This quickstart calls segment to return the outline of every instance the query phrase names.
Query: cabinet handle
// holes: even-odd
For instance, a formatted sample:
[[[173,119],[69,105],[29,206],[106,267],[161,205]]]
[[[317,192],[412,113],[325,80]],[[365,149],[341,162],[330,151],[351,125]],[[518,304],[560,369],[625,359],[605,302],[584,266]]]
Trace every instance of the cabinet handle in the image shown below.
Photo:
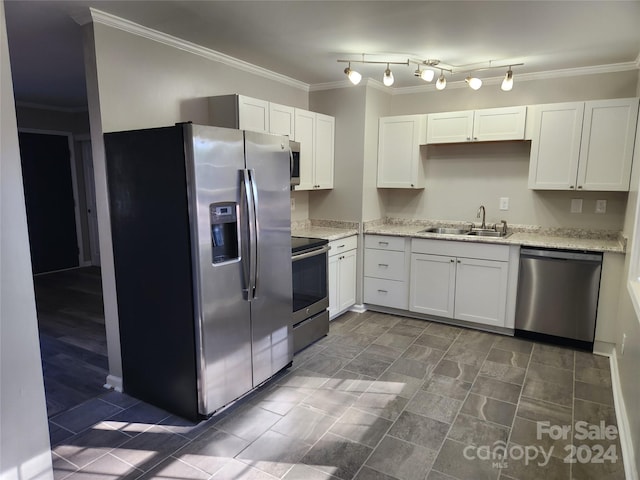
[[[474,137],[474,140],[478,140],[478,138],[476,137]]]
[[[570,189],[574,189],[574,186],[572,185],[569,186]]]
[[[579,189],[580,189],[584,188],[581,186],[576,187]]]
[[[378,289],[378,293],[385,294],[389,293],[388,292],[387,290]]]
[[[414,187],[414,184],[409,185],[412,187]]]
[[[453,263],[456,261],[454,259],[450,259],[450,262]]]
[[[388,264],[383,264],[379,263],[378,266],[384,268],[388,268]]]
[[[387,242],[381,241],[377,242],[379,243],[379,245],[383,246],[387,246],[390,244]]]
[[[459,260],[457,260],[457,263],[459,264],[462,262]]]
[[[337,246],[337,248],[344,248],[345,246],[345,244],[344,244]]]
[[[469,141],[472,139],[470,137],[466,137],[466,140]]]

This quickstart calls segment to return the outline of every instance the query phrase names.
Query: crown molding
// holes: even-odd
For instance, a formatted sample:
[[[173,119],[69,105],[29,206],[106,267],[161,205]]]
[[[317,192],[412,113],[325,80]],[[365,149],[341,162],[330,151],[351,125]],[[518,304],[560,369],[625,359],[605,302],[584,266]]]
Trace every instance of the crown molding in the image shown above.
[[[54,111],[64,113],[87,113],[89,109],[85,106],[79,107],[65,107],[50,105],[20,101],[15,102],[16,107],[27,108],[42,110]]]
[[[150,28],[93,8],[89,8],[90,15],[93,22],[114,28],[173,47],[240,70],[256,75],[308,92],[310,85],[292,78],[246,62],[222,53]],[[84,20],[85,16],[79,16],[80,20]]]

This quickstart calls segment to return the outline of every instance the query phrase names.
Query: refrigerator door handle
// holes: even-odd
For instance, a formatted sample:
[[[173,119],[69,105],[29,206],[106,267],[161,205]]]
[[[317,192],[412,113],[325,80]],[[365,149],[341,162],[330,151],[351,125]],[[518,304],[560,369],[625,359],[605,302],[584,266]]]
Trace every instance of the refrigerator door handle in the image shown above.
[[[243,168],[241,182],[243,198],[245,207],[242,211],[243,221],[247,227],[245,231],[248,231],[246,238],[242,238],[243,250],[243,254],[242,265],[244,281],[244,287],[243,292],[245,300],[252,301],[255,297],[255,290],[257,261],[256,257],[257,253],[257,245],[256,241],[257,237],[256,228],[255,201],[255,193],[250,170]]]
[[[251,259],[250,278],[251,298],[253,299],[257,298],[258,292],[258,279],[259,275],[258,268],[258,243],[260,240],[260,232],[258,227],[257,214],[259,207],[259,199],[255,177],[255,170],[249,168],[249,181],[251,188],[252,204],[253,208],[251,211],[252,217],[250,220],[253,230],[252,231],[250,226],[251,242]]]

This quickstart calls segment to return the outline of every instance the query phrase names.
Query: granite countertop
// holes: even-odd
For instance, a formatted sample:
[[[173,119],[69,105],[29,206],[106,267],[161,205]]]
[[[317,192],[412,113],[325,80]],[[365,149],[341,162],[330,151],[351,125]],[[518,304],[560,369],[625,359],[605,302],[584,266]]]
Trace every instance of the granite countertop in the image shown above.
[[[306,220],[299,222],[292,222],[292,227],[291,235],[296,236],[320,238],[332,241],[359,234],[359,224],[356,222],[346,222],[319,220]]]
[[[391,221],[379,221],[369,222],[364,225],[364,234],[379,234],[395,236],[407,236],[417,238],[423,238],[449,240],[468,242],[558,248],[604,252],[625,253],[626,247],[626,241],[619,232],[576,229],[543,229],[539,227],[525,226],[509,226],[508,231],[513,233],[504,238],[440,234],[423,232],[424,229],[434,226],[469,226],[469,222],[464,224],[453,222],[430,222],[402,221],[395,220]]]

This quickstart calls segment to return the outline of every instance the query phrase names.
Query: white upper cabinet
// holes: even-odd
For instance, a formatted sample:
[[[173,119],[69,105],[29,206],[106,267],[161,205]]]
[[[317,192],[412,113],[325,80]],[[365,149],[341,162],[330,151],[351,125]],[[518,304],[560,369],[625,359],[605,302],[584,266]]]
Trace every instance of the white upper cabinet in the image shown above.
[[[269,103],[269,129],[270,133],[282,135],[287,135],[292,141],[295,137],[294,133],[295,119],[295,108],[290,106],[282,105],[274,103]]]
[[[379,119],[378,162],[377,186],[381,188],[424,188],[425,182],[424,169],[420,153],[420,146],[426,143],[427,114],[422,115],[411,115],[384,117]]]
[[[238,129],[245,130],[268,133],[270,132],[269,125],[269,102],[240,95],[238,95],[239,123]]]
[[[526,110],[526,106],[518,106],[516,107],[494,108],[490,109],[476,110],[474,116],[473,141],[492,141],[523,140],[525,132]]]
[[[588,190],[628,191],[629,187],[639,103],[638,98],[587,102],[585,106],[580,153],[580,160],[578,165],[577,188]]]
[[[542,105],[536,106],[530,158],[529,181],[529,188],[548,190],[573,190],[628,191],[638,111],[638,98],[631,98]]]
[[[476,141],[490,141],[523,140],[525,132],[526,106],[498,108],[429,114],[428,118],[427,143],[431,144],[446,143],[456,143]]]
[[[328,189],[333,188],[335,118],[330,116],[295,108],[295,141],[300,142],[300,183],[294,190],[305,190]]]
[[[447,112],[432,114],[428,114],[427,143],[455,143],[471,141],[473,130],[473,111],[460,111],[458,112]]]

